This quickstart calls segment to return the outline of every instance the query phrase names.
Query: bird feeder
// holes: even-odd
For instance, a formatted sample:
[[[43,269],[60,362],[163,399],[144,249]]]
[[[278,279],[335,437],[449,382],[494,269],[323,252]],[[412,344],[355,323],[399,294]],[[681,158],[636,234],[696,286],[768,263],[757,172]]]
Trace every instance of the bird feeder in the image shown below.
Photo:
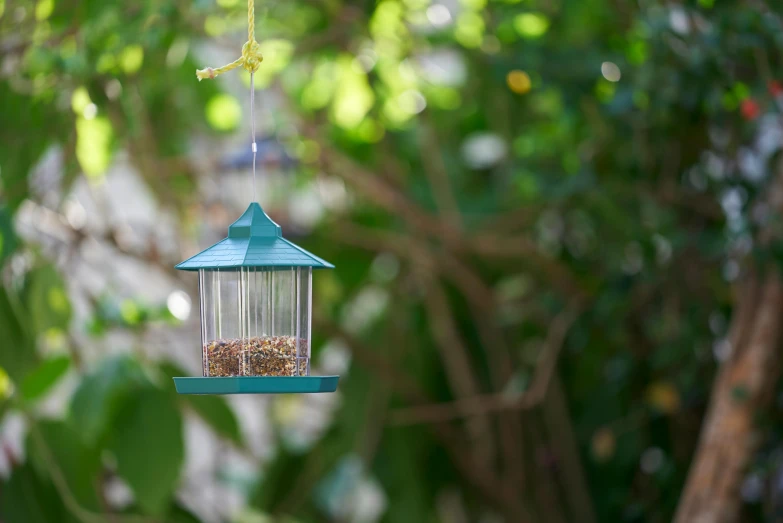
[[[265,214],[260,205],[254,202],[228,230],[228,237],[202,252],[177,265],[178,270],[198,271],[201,320],[202,360],[203,377],[174,377],[177,392],[184,394],[288,393],[334,392],[339,376],[311,376],[311,316],[312,270],[320,268],[333,268],[332,265],[283,238],[280,227]],[[248,41],[244,44],[240,58],[222,67],[197,70],[196,75],[199,80],[212,78],[242,66],[250,75],[250,108],[253,185],[252,201],[256,199],[256,159],[257,151],[254,104],[255,92],[254,75],[263,60],[255,34],[254,0],[248,0]]]
[[[228,228],[228,237],[176,266],[177,270],[198,271],[201,324],[203,377],[174,377],[177,392],[185,394],[283,393],[300,392],[334,392],[339,376],[311,376],[311,302],[313,269],[334,268],[331,264],[283,238],[280,226],[270,219],[258,203],[251,203],[243,215]]]

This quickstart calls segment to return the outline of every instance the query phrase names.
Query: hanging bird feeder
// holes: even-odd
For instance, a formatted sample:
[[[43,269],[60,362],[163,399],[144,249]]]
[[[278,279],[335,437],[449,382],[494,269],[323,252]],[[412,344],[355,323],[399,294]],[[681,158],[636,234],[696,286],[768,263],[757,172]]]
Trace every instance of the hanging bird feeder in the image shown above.
[[[174,377],[177,392],[184,394],[298,393],[334,392],[339,376],[311,376],[311,318],[312,270],[322,268],[334,268],[331,264],[299,247],[282,237],[281,229],[255,202],[250,204],[242,216],[228,228],[228,237],[176,266],[177,270],[198,271],[200,303],[203,377]],[[223,68],[197,71],[198,79],[211,78],[241,65],[251,73],[251,122],[254,117],[254,96],[253,75],[262,59],[253,35],[253,0],[248,0],[249,40],[243,48],[243,57]],[[253,177],[253,193],[255,198],[255,166],[256,154],[255,129],[252,125]]]

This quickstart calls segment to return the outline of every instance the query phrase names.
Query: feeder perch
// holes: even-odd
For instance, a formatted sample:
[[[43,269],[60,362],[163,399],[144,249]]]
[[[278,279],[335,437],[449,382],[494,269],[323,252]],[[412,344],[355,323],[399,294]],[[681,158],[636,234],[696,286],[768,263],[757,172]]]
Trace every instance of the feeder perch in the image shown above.
[[[282,237],[280,226],[268,217],[258,203],[251,203],[242,216],[228,228],[228,237],[176,266],[177,270],[198,271],[200,303],[203,377],[174,377],[177,392],[184,394],[297,393],[334,392],[339,376],[311,376],[311,318],[312,270],[322,268],[334,268],[331,264],[299,247]]]

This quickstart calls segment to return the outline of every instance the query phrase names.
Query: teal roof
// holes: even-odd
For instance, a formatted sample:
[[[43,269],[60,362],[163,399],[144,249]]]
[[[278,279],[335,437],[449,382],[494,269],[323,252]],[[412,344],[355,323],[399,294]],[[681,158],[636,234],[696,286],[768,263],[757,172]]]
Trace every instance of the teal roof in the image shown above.
[[[228,237],[196,255],[178,264],[176,268],[182,270],[217,269],[245,267],[296,267],[335,268],[332,264],[312,254],[282,237],[280,226],[270,219],[258,204],[254,202],[247,209],[242,216],[228,228]]]

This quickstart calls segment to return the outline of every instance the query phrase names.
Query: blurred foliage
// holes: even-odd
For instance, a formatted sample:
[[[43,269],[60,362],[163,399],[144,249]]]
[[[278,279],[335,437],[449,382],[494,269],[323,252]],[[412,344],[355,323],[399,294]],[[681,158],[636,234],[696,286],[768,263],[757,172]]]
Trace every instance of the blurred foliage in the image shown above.
[[[670,521],[685,479],[733,307],[731,285],[745,256],[783,261],[781,245],[759,246],[757,232],[777,218],[763,202],[781,145],[783,23],[778,5],[757,0],[658,2],[503,0],[383,0],[376,2],[257,2],[257,34],[265,57],[255,85],[284,95],[274,124],[286,155],[296,159],[296,184],[318,183],[323,173],[344,181],[353,198],[347,209],[330,210],[303,243],[339,268],[314,279],[314,351],[337,339],[349,347],[354,359],[340,385],[340,404],[322,437],[304,449],[287,443],[285,413],[301,406],[302,398],[277,399],[276,451],[247,489],[248,505],[236,522],[362,520],[349,502],[363,483],[377,484],[387,499],[382,521],[477,521],[494,515],[509,521]],[[0,491],[0,514],[7,523],[71,521],[198,521],[176,498],[185,460],[182,420],[194,413],[228,444],[248,453],[236,414],[221,397],[176,397],[169,377],[185,373],[172,363],[151,361],[136,353],[86,363],[70,332],[86,333],[102,342],[114,329],[136,333],[176,322],[165,306],[106,295],[92,304],[87,325],[76,322],[57,258],[15,235],[12,221],[26,200],[42,202],[32,173],[46,151],[57,147],[65,158],[54,211],[62,213],[66,194],[81,176],[98,188],[118,151],[125,150],[161,204],[174,211],[186,233],[195,233],[206,205],[198,185],[210,174],[188,154],[199,134],[215,139],[242,126],[245,105],[221,82],[196,82],[202,47],[211,43],[235,56],[246,24],[244,2],[237,0],[122,2],[90,0],[0,0],[0,261],[4,275],[0,295],[0,392],[3,415],[22,414],[28,427],[24,461],[15,462]],[[565,391],[565,407],[548,399],[528,409],[507,409],[443,423],[402,422],[407,407],[493,393],[513,399],[533,387],[538,363],[547,357],[558,317],[576,310],[551,388]],[[749,522],[780,513],[781,411],[765,412],[766,442],[743,493]],[[68,375],[78,380],[64,419],[48,420],[36,407]],[[104,489],[117,476],[132,489],[133,503],[108,518]]]

